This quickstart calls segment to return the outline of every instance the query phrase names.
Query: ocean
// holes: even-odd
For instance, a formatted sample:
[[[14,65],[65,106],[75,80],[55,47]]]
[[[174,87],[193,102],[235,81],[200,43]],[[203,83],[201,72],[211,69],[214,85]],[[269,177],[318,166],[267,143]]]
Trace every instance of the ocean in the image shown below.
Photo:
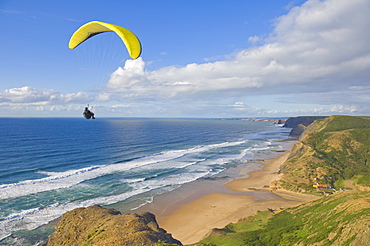
[[[236,120],[202,119],[164,119],[142,118],[100,118],[93,120],[86,120],[82,118],[0,118],[0,245],[42,245],[42,239],[52,232],[52,227],[46,225],[66,212],[75,208],[98,204],[106,206],[123,208],[127,212],[151,202],[155,196],[177,189],[182,185],[193,181],[220,176],[226,170],[250,163],[257,154],[263,153],[267,155],[283,149],[284,140],[288,138],[288,130],[269,122],[260,122]]]

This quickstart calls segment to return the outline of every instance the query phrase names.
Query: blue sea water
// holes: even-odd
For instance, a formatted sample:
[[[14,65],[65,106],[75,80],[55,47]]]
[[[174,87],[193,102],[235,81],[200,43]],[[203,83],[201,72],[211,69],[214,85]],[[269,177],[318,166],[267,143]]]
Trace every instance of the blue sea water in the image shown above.
[[[214,176],[229,168],[246,163],[254,157],[257,152],[279,150],[283,147],[276,141],[288,138],[286,129],[277,126],[270,122],[258,122],[235,120],[201,119],[166,119],[108,118],[89,120],[81,118],[0,118],[0,241],[0,245],[6,245],[7,240],[15,235],[32,235],[26,233],[59,217],[65,212],[79,207],[97,204],[104,205],[124,204],[128,211],[151,201],[154,196],[175,189],[188,182]]]

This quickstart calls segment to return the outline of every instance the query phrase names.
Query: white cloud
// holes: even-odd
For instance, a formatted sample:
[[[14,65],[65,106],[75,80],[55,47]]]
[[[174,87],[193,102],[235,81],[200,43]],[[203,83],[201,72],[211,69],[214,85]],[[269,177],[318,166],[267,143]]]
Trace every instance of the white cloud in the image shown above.
[[[125,64],[124,68],[119,67],[111,76],[109,81],[107,85],[108,88],[119,89],[129,89],[136,85],[144,82],[146,78],[145,79],[145,74],[144,70],[145,64],[141,57],[135,60],[127,60]]]
[[[83,92],[68,94],[63,94],[50,89],[46,89],[40,90],[33,88],[29,86],[24,86],[24,87],[8,89],[0,93],[0,104],[5,105],[3,104],[10,105],[26,105],[24,104],[33,105],[40,105],[63,104],[87,101],[89,97],[89,95]]]
[[[261,38],[257,36],[252,36],[248,38],[248,41],[254,44],[262,40],[261,39]]]
[[[330,0],[324,1],[310,0],[301,6],[292,8],[287,15],[282,16],[276,20],[274,31],[264,45],[247,49],[236,53],[231,59],[201,64],[191,64],[181,67],[172,66],[153,71],[145,71],[145,64],[143,60],[133,61],[128,61],[124,68],[119,68],[113,75],[107,86],[121,93],[134,94],[136,99],[142,96],[146,98],[162,98],[210,96],[221,96],[231,94],[236,96],[299,93],[347,90],[351,86],[360,86],[367,82],[370,75],[370,33],[367,29],[370,25],[370,2],[366,0]],[[257,37],[251,37],[250,41],[256,41]]]
[[[355,114],[361,114],[361,111],[357,108],[353,106],[348,106],[348,107],[340,105],[332,105],[334,106],[326,107],[322,107],[306,109],[286,110],[280,110],[276,109],[272,110],[266,110],[258,111],[259,115],[265,115],[270,116],[274,115],[279,116],[303,115],[323,115],[328,116],[336,114],[342,114],[346,115]]]
[[[245,41],[262,44],[227,55],[221,60],[206,59],[207,63],[199,64],[194,63],[183,66],[169,66],[153,71],[146,70],[146,63],[142,58],[126,61],[124,68],[119,68],[112,74],[104,92],[97,96],[97,101],[113,104],[106,106],[106,111],[147,115],[155,110],[158,112],[173,116],[188,115],[213,116],[220,115],[225,112],[245,114],[264,115],[293,114],[370,113],[369,109],[364,105],[369,103],[370,90],[368,86],[370,75],[370,34],[368,30],[370,25],[370,0],[309,0],[301,6],[291,8],[287,14],[276,19],[274,25],[274,30],[269,37],[264,40],[254,35]],[[86,102],[88,95],[84,93],[64,94],[51,90],[38,90],[28,87],[10,89],[0,93],[0,103],[15,106],[25,104],[40,106],[40,110],[47,105],[65,105],[75,102]],[[280,107],[289,105],[294,105],[288,110]],[[260,98],[273,98],[263,102]]]

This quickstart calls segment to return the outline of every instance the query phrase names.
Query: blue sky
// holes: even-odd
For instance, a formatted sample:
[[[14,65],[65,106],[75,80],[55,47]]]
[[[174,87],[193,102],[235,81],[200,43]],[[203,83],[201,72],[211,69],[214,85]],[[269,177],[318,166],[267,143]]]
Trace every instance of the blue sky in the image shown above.
[[[94,1],[76,0],[52,1],[0,0],[1,49],[0,64],[0,117],[80,117],[85,104],[90,104],[98,117],[280,117],[304,115],[370,115],[370,45],[370,15],[370,0],[264,0],[172,1],[168,0],[138,1]],[[114,34],[105,33],[94,37],[74,50],[67,49],[69,38],[78,27],[92,20],[98,20],[122,26],[134,32],[140,38],[143,48],[141,57],[135,61],[130,59],[123,45]],[[92,50],[105,56],[98,58],[88,53]]]

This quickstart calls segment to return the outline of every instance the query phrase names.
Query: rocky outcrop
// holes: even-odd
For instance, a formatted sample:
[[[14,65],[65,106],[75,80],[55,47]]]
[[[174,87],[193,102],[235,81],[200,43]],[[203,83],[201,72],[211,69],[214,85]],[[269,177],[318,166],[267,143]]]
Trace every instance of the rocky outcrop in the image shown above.
[[[290,133],[289,132],[289,136],[294,137],[299,137],[304,131],[304,130],[308,127],[302,124],[300,124],[298,125],[292,129]]]
[[[298,117],[291,117],[287,120],[283,126],[283,127],[292,128],[293,128],[290,133],[289,136],[296,138],[299,138],[302,133],[303,133],[307,126],[314,122],[315,120],[327,118],[327,116],[302,116]]]
[[[301,116],[297,117],[292,117],[288,118],[288,119],[282,127],[293,128],[299,125],[300,124],[305,125],[303,126],[307,126],[309,125],[316,120],[321,119],[327,118],[327,116]]]
[[[64,214],[61,220],[57,225],[53,234],[49,238],[48,246],[59,246],[63,245],[74,246],[80,245],[111,246],[115,245],[130,246],[138,246],[143,245],[147,246],[168,245],[183,245],[179,241],[175,239],[163,229],[159,228],[154,215],[150,213],[132,214],[121,214],[118,210],[104,208],[97,205],[84,208],[78,208]]]

